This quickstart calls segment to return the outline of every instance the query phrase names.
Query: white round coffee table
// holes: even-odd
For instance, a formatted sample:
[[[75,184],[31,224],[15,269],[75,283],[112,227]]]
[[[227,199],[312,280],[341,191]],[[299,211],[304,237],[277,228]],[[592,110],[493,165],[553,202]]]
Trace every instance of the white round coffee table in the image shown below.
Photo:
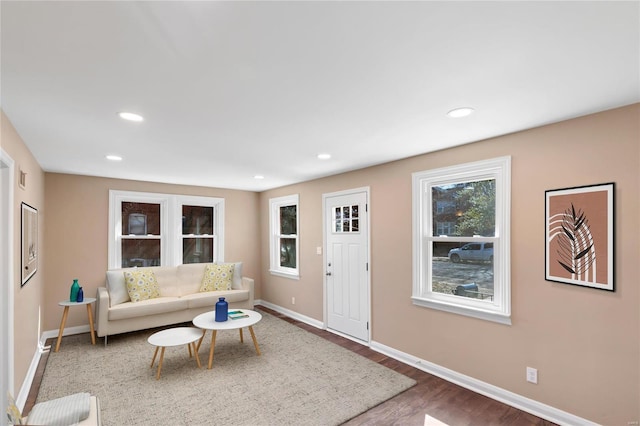
[[[200,341],[198,343],[197,349],[199,349],[207,329],[212,331],[212,336],[210,350],[209,354],[208,369],[212,368],[214,353],[216,335],[218,330],[228,330],[239,329],[240,335],[240,341],[243,342],[243,337],[242,328],[247,327],[249,330],[258,356],[261,355],[258,343],[252,326],[257,323],[262,319],[262,315],[258,312],[246,309],[232,309],[232,311],[240,311],[247,316],[246,318],[232,319],[222,322],[215,322],[215,311],[206,312],[195,317],[192,323],[197,327],[203,330]]]
[[[160,331],[153,334],[148,338],[148,342],[156,347],[151,364],[151,368],[153,368],[158,351],[161,347],[161,353],[160,355],[156,379],[160,379],[161,370],[165,351],[165,347],[174,346],[188,345],[190,358],[192,355],[192,348],[195,355],[196,361],[199,369],[201,366],[195,342],[202,338],[203,334],[202,330],[192,327],[178,327]]]

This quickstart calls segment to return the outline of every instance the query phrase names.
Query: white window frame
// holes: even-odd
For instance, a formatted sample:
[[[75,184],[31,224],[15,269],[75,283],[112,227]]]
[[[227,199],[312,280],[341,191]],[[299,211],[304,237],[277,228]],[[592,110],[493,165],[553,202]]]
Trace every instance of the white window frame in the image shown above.
[[[412,173],[413,185],[413,287],[412,302],[416,305],[505,324],[511,325],[510,245],[510,224],[511,158],[508,156],[437,169]],[[432,187],[486,179],[496,179],[496,222],[495,237],[452,237],[433,235],[432,198]],[[432,291],[431,283],[433,259],[433,242],[450,241],[455,238],[455,242],[473,242],[488,241],[494,243],[494,295],[493,300],[486,299],[482,300],[441,293]]]
[[[183,242],[184,238],[196,238],[199,236],[185,235],[182,232],[182,210],[185,205],[208,207],[212,207],[214,209],[213,213],[214,217],[213,230],[213,247],[214,253],[213,262],[224,262],[224,199],[219,198],[196,196],[175,196],[176,212],[173,217],[174,235],[175,236],[174,245],[175,246],[173,264],[176,265],[182,264],[183,260]]]
[[[300,228],[299,224],[300,220],[299,194],[291,195],[269,199],[270,210],[270,267],[269,271],[273,275],[294,279],[299,279],[300,261],[299,253],[300,247],[300,241],[299,236]],[[296,240],[296,268],[280,267],[280,238],[292,238]],[[280,207],[296,205],[296,228],[297,234],[285,235],[280,235]]]
[[[176,266],[182,264],[182,238],[182,205],[189,205],[214,207],[214,262],[224,262],[224,198],[188,196],[129,191],[109,190],[109,229],[108,252],[108,268],[113,269],[122,269],[122,240],[128,236],[122,236],[122,203],[127,202],[160,204],[160,227],[161,231],[160,240],[161,247],[160,262],[162,266]],[[138,236],[134,238],[144,238],[158,239],[157,236]]]

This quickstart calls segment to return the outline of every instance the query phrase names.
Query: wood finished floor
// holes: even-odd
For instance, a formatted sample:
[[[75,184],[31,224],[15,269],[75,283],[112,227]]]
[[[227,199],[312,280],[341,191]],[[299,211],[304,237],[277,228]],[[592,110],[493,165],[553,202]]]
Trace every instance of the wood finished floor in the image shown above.
[[[413,387],[345,423],[346,426],[367,425],[392,425],[413,426],[424,425],[426,414],[449,426],[482,425],[527,426],[531,425],[546,426],[555,426],[555,424],[451,383],[418,369],[388,357],[358,343],[293,319],[261,306],[256,306],[257,310],[265,311],[292,324],[416,380],[417,384]],[[23,411],[27,415],[35,403],[48,357],[48,352],[42,355],[32,386]],[[55,339],[49,339],[47,345],[55,344]],[[64,351],[64,340],[60,350]]]

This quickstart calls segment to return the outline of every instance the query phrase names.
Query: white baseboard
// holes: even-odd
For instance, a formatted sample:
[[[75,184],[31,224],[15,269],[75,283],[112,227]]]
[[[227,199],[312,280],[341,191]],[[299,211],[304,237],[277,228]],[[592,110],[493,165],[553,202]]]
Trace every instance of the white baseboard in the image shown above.
[[[332,329],[325,327],[324,323],[320,321],[314,319],[300,314],[294,311],[289,310],[278,305],[276,305],[260,300],[254,301],[254,305],[260,305],[264,306],[289,317],[300,321],[307,324],[315,327],[319,329],[327,331],[353,341],[362,345],[369,346],[368,342],[364,341]]]
[[[50,351],[52,346],[45,346],[46,340],[50,338],[57,338],[59,331],[57,330],[47,330],[41,334],[36,351],[32,359],[31,363],[16,399],[16,404],[21,410],[23,409],[29,394],[41,357],[42,353]],[[67,336],[77,334],[88,333],[90,329],[88,324],[83,326],[79,326],[66,328],[63,331],[63,336]]]
[[[591,426],[597,426],[597,424],[585,419],[509,391],[427,361],[421,359],[374,341],[371,341],[371,349],[386,355],[399,361],[483,395],[539,417],[560,425]]]
[[[319,329],[324,329],[324,324],[320,321],[300,314],[296,312],[268,302],[260,300],[254,302],[255,305],[260,305],[273,310],[289,317],[310,325],[315,327]]]
[[[37,351],[35,352],[26,375],[19,392],[16,397],[15,401],[17,406],[19,407],[21,411],[24,409],[25,404],[30,392],[32,385],[41,357],[42,353],[47,350],[42,343],[42,337],[38,343]]]
[[[89,325],[81,325],[83,326],[68,327],[63,330],[63,336],[76,335],[76,334],[89,333],[90,329]],[[43,332],[40,339],[43,346],[45,341],[50,338],[57,338],[58,336],[59,330],[49,330]]]

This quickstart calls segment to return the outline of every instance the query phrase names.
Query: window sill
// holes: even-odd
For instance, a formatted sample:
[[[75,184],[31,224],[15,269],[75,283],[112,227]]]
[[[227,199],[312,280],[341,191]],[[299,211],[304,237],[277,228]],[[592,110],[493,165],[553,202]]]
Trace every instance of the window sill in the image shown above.
[[[449,304],[417,297],[412,297],[412,301],[414,305],[425,307],[438,310],[470,317],[483,320],[490,321],[506,325],[512,325],[510,315],[477,309],[456,305]]]
[[[269,270],[270,274],[273,275],[295,280],[299,280],[300,279],[299,274],[286,273],[281,271],[273,270]]]

